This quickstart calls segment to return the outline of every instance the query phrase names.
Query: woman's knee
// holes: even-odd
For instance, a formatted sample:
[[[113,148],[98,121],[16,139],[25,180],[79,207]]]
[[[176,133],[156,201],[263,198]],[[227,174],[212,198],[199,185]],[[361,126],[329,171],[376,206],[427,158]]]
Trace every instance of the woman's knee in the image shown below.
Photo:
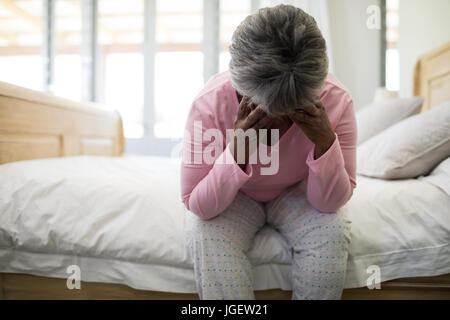
[[[234,247],[240,245],[237,241],[237,237],[229,230],[230,228],[225,224],[223,220],[215,219],[208,220],[194,219],[190,225],[189,240],[191,244],[196,246],[200,245],[203,247],[207,246],[209,247],[213,247],[217,249],[223,249],[231,245]]]
[[[189,229],[189,234],[191,239],[195,239],[197,241],[201,241],[205,238],[207,238],[214,234],[214,229],[218,229],[220,227],[218,223],[213,223],[212,221],[214,220],[203,220],[197,217],[193,217],[190,222]]]
[[[219,246],[232,244],[234,247],[238,247],[244,250],[248,250],[257,231],[262,228],[265,222],[265,216],[263,206],[244,195],[238,194],[232,204],[221,214],[209,220],[203,220],[191,213],[189,224],[190,236],[198,242],[209,241],[214,241]]]
[[[315,248],[325,247],[332,248],[339,248],[339,250],[346,249],[350,242],[350,221],[343,215],[339,213],[326,213],[314,212],[307,221],[306,225],[298,227],[301,231],[293,245],[294,249],[298,248],[302,249],[306,247]]]
[[[339,213],[319,213],[320,217],[318,223],[319,228],[320,238],[327,243],[335,244],[342,248],[347,248],[350,241],[350,222],[343,214]]]
[[[215,221],[211,220],[209,221],[199,221],[192,226],[191,233],[192,244],[196,247],[200,247],[227,252],[240,252],[239,254],[248,252],[251,248],[256,233],[256,229],[247,227],[241,228],[225,223],[221,220]]]

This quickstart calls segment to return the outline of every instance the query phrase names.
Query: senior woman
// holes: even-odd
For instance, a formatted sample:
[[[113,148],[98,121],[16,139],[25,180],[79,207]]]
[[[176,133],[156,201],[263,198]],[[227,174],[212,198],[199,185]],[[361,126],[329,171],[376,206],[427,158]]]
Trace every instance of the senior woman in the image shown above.
[[[230,49],[231,59],[228,71],[212,77],[193,102],[187,122],[181,173],[182,200],[188,210],[189,245],[193,259],[197,291],[201,299],[254,299],[252,266],[247,256],[257,232],[266,223],[272,226],[285,237],[293,251],[291,272],[293,299],[340,299],[345,277],[349,240],[349,221],[335,212],[352,197],[355,185],[356,126],[352,99],[341,83],[328,72],[326,45],[314,19],[299,8],[287,5],[280,5],[275,7],[260,9],[257,14],[248,16],[234,32]],[[238,135],[252,129],[265,129],[279,133],[279,140],[263,142],[261,130],[257,140],[258,149],[264,142],[268,149],[278,149],[279,167],[277,173],[262,175],[260,169],[267,164],[250,162],[250,139],[239,139],[245,142],[245,149],[236,148]],[[191,161],[211,152],[212,135],[220,147],[211,161]],[[207,132],[218,131],[224,135],[230,128],[235,135],[223,142],[215,135]],[[240,162],[237,150],[246,150]]]

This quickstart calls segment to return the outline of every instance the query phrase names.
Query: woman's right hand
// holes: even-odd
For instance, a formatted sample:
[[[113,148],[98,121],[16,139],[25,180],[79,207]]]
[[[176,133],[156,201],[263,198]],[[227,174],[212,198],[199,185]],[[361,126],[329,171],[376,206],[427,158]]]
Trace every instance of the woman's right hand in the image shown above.
[[[234,136],[231,148],[236,163],[244,170],[246,164],[248,164],[250,155],[257,149],[259,141],[259,129],[268,129],[271,125],[274,119],[268,116],[261,108],[249,103],[249,98],[244,96],[241,100],[234,126]]]

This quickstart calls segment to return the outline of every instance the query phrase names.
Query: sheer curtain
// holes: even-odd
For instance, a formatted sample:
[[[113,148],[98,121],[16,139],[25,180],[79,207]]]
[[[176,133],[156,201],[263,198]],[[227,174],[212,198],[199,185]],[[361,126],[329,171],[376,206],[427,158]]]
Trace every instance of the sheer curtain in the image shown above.
[[[329,71],[333,73],[333,60],[329,22],[328,5],[327,0],[259,0],[259,8],[266,7],[270,7],[275,6],[282,3],[292,5],[300,8],[314,17],[326,41],[329,60]]]

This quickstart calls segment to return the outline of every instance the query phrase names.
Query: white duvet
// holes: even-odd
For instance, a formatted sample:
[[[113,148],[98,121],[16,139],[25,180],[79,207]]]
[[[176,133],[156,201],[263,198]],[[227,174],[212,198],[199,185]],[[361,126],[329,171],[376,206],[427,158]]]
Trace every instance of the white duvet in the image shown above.
[[[192,260],[186,245],[185,210],[179,195],[179,161],[155,157],[129,157],[115,158],[82,156],[17,162],[0,166],[0,272],[26,273],[51,277],[67,277],[67,266],[76,265],[80,267],[82,280],[125,284],[140,289],[175,292],[196,292]],[[417,180],[387,181],[358,177],[358,185],[352,198],[340,211],[352,221],[351,244],[345,288],[365,286],[369,276],[367,268],[373,264],[380,267],[382,281],[403,277],[436,275],[450,273],[450,198],[445,192],[429,182]],[[270,227],[265,226],[257,235],[249,256],[254,268],[255,290],[277,288],[291,290],[290,273],[291,251],[283,237]]]

